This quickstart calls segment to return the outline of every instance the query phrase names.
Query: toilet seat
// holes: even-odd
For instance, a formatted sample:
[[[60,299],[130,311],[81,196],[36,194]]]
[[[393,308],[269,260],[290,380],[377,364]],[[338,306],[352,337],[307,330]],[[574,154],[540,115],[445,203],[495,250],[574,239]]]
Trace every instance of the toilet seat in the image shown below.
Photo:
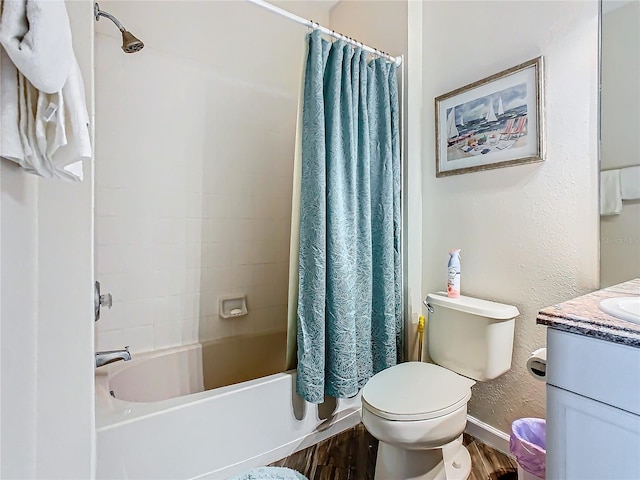
[[[388,420],[407,421],[425,420],[439,417],[453,412],[464,406],[471,397],[471,388],[475,381],[434,364],[418,362],[405,362],[380,372],[372,377],[365,386],[362,392],[362,406],[375,415]]]

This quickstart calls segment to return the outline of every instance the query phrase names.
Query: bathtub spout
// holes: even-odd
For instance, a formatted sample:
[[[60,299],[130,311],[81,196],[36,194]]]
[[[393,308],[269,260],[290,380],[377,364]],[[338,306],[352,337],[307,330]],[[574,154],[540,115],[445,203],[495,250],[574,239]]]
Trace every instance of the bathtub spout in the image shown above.
[[[97,351],[95,355],[96,367],[98,367],[121,360],[128,361],[132,358],[127,345],[123,350],[115,350],[98,352]]]

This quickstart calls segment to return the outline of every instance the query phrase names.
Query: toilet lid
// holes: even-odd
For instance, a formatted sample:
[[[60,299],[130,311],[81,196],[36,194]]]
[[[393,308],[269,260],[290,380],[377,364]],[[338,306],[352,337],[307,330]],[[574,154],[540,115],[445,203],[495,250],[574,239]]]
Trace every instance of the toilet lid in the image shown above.
[[[363,407],[377,416],[391,420],[424,420],[441,416],[452,412],[466,404],[471,395],[471,388],[475,381],[434,364],[418,362],[406,362],[382,371],[372,377],[365,386],[362,392]]]

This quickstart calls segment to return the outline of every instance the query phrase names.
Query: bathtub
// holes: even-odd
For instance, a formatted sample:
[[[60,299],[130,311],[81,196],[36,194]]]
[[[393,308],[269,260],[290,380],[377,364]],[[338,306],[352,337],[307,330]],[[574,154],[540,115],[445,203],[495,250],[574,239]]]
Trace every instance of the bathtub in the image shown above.
[[[354,426],[360,422],[360,395],[350,399],[329,400],[321,405],[307,403],[295,394],[295,371],[289,371],[206,391],[202,365],[203,347],[200,343],[137,355],[130,362],[119,362],[96,369],[97,479],[224,479],[259,465],[266,465]]]

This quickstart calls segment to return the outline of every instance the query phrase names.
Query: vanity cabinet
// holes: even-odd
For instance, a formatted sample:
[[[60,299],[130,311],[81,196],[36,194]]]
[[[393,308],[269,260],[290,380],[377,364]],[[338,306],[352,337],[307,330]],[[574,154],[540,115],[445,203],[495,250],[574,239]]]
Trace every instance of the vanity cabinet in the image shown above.
[[[585,480],[590,479],[640,479],[640,348],[550,328],[547,331],[547,459],[546,478],[554,480],[559,479]]]

